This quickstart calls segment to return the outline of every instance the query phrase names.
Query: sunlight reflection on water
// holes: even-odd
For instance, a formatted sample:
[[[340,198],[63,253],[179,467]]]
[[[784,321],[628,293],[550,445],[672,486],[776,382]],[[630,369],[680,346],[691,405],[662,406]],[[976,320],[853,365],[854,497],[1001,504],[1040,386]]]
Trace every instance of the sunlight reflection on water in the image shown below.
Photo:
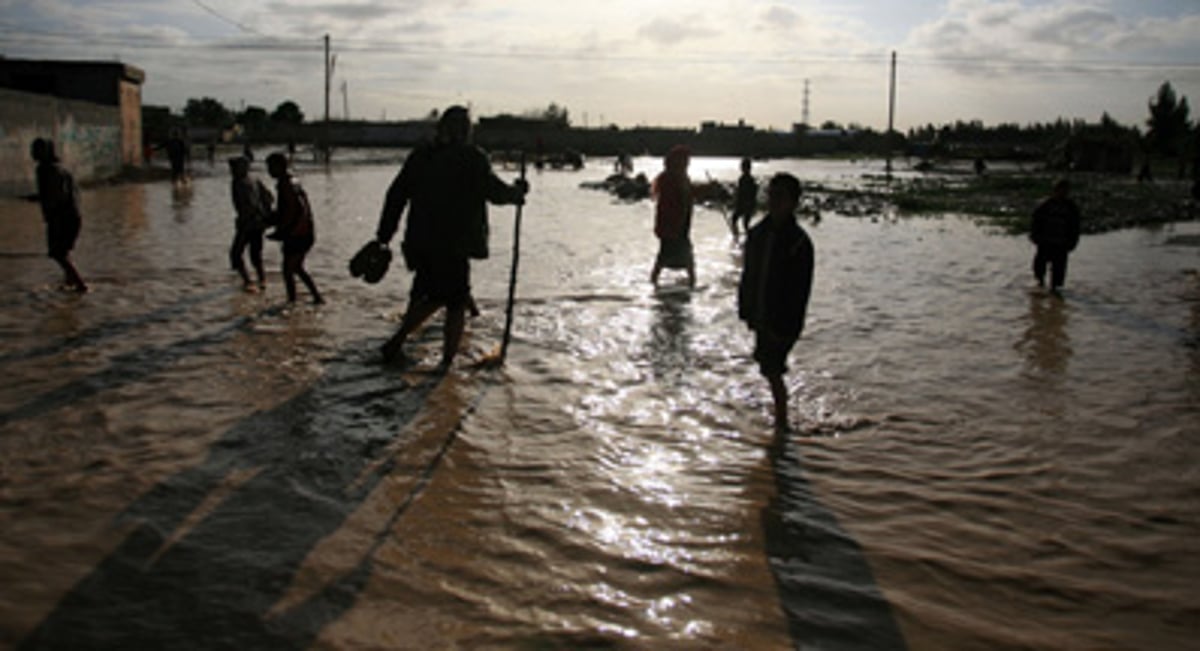
[[[789,361],[792,416],[801,432],[781,444],[770,435],[767,391],[749,356],[753,338],[735,316],[739,255],[718,212],[699,209],[694,229],[701,287],[693,292],[653,292],[647,281],[654,250],[649,203],[625,204],[577,185],[607,175],[609,160],[580,172],[532,174],[513,345],[504,371],[474,374],[464,364],[443,381],[423,371],[391,372],[375,362],[376,349],[395,326],[410,276],[398,264],[378,287],[351,280],[345,262],[369,236],[394,165],[300,169],[317,211],[318,242],[308,265],[331,304],[282,311],[279,274],[270,273],[266,295],[241,294],[225,259],[232,220],[224,177],[199,178],[188,194],[157,184],[101,188],[85,193],[85,228],[75,257],[96,290],[83,298],[60,295],[50,263],[39,256],[0,256],[6,307],[0,319],[0,358],[11,381],[0,394],[0,582],[0,640],[20,640],[44,623],[87,621],[90,607],[113,601],[127,629],[186,623],[188,610],[167,611],[118,590],[95,568],[121,566],[120,550],[141,540],[108,524],[136,501],[138,535],[163,528],[165,561],[142,564],[147,595],[227,595],[233,624],[215,644],[285,639],[322,648],[465,646],[501,647],[772,648],[840,641],[850,630],[886,630],[891,617],[911,648],[1179,647],[1199,633],[1192,610],[1196,577],[1195,425],[1200,407],[1197,299],[1195,249],[1163,245],[1170,235],[1198,232],[1195,224],[1086,237],[1074,257],[1065,301],[1029,292],[1027,244],[954,217],[873,222],[830,215],[807,227],[817,246],[816,282],[807,330]],[[474,265],[473,288],[485,313],[471,323],[467,357],[477,357],[499,341],[513,210],[491,211],[493,256]],[[760,177],[788,168],[810,182],[853,184],[873,167],[845,162],[773,161],[755,164]],[[29,204],[6,203],[0,241],[17,254],[41,247],[40,219]],[[736,178],[737,159],[696,159],[692,177]],[[257,530],[263,540],[310,541],[243,556],[232,542]],[[438,356],[437,322],[412,345],[420,364]],[[204,572],[230,558],[246,563],[227,577]],[[197,576],[157,574],[158,567],[191,568]],[[299,505],[294,513],[271,513],[272,502]],[[653,174],[659,161],[640,157],[636,168]],[[326,614],[302,618],[306,604]]]

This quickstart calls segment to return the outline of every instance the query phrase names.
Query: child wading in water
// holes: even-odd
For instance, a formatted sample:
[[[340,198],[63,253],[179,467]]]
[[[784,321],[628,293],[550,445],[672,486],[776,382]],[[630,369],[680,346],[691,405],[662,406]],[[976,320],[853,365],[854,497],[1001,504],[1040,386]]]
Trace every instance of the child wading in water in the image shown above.
[[[243,252],[249,247],[249,256],[257,277],[257,287],[260,291],[265,285],[262,259],[263,237],[267,222],[271,216],[273,197],[271,193],[261,181],[249,175],[249,160],[243,157],[228,159],[232,177],[231,186],[231,196],[236,211],[235,234],[230,251],[231,267],[238,272],[243,281],[246,291],[252,291],[256,288],[252,283],[243,260]]]
[[[273,218],[276,228],[270,237],[281,241],[283,256],[282,269],[289,303],[296,300],[295,276],[299,277],[310,293],[314,304],[320,304],[324,302],[313,280],[304,268],[304,258],[315,242],[315,232],[311,208],[306,194],[289,172],[287,157],[280,153],[273,153],[266,159],[270,175],[277,180],[278,203]]]
[[[798,224],[795,215],[801,193],[800,181],[786,172],[773,176],[768,186],[768,216],[749,230],[744,250],[744,265],[739,285],[738,302],[739,317],[755,332],[754,358],[770,386],[773,400],[775,430],[788,432],[787,391],[783,378],[788,355],[803,330],[812,282],[814,262],[814,250],[810,238]]]
[[[66,287],[81,293],[88,291],[88,287],[71,261],[69,255],[73,248],[81,228],[81,215],[79,205],[79,190],[71,174],[59,165],[59,160],[55,152],[53,141],[38,138],[31,144],[31,156],[37,163],[36,171],[37,197],[40,203],[46,227],[48,256],[57,262],[64,272]]]

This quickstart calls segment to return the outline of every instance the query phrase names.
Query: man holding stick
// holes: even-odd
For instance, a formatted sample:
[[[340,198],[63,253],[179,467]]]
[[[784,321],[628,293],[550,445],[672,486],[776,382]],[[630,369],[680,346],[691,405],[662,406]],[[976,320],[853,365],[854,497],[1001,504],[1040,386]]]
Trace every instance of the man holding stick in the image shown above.
[[[403,211],[411,204],[401,247],[406,265],[414,274],[409,302],[399,330],[382,347],[384,362],[398,362],[404,359],[402,347],[409,336],[440,308],[446,309],[442,358],[438,369],[447,370],[457,352],[464,328],[465,313],[470,297],[469,259],[488,258],[488,232],[487,203],[522,205],[529,186],[523,179],[509,185],[494,174],[486,154],[471,143],[471,122],[467,108],[453,105],[442,113],[434,142],[419,147],[411,153],[388,190],[376,234],[377,241],[386,245],[396,233]]]

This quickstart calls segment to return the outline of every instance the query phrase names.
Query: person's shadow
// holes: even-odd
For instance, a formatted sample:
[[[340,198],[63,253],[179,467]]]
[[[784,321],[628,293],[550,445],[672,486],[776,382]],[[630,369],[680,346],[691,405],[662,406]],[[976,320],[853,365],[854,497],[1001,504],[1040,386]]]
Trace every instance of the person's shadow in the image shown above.
[[[840,524],[832,511],[819,500],[807,478],[803,467],[801,442],[792,434],[776,432],[768,453],[777,492],[761,513],[768,562],[774,578],[791,637],[797,649],[827,649],[877,651],[896,651],[906,649],[906,644],[888,602],[877,585],[873,573],[860,545]]]
[[[421,411],[439,379],[433,374],[410,386],[412,379],[365,361],[363,352],[350,352],[329,365],[325,374],[308,390],[270,410],[254,414],[230,428],[212,446],[205,460],[162,481],[128,507],[117,520],[136,524],[123,543],[80,580],[18,649],[299,649],[308,647],[322,628],[350,609],[370,575],[371,555],[364,556],[353,570],[298,604],[281,612],[277,605],[305,558],[321,540],[334,532],[396,465],[387,452],[410,443],[407,425]]]

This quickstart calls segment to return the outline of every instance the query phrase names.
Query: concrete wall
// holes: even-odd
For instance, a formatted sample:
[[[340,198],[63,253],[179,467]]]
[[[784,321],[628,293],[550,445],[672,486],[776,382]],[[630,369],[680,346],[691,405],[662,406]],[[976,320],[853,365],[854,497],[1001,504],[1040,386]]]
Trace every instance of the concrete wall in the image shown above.
[[[54,139],[62,163],[80,182],[111,177],[122,170],[122,112],[120,108],[80,101],[59,99],[49,96],[0,89],[0,194],[11,196],[35,193],[34,164],[30,157],[30,144],[38,137]]]
[[[141,99],[141,83],[122,79],[119,83],[121,124],[121,154],[122,164],[126,166],[140,166],[143,162],[143,149]]]

